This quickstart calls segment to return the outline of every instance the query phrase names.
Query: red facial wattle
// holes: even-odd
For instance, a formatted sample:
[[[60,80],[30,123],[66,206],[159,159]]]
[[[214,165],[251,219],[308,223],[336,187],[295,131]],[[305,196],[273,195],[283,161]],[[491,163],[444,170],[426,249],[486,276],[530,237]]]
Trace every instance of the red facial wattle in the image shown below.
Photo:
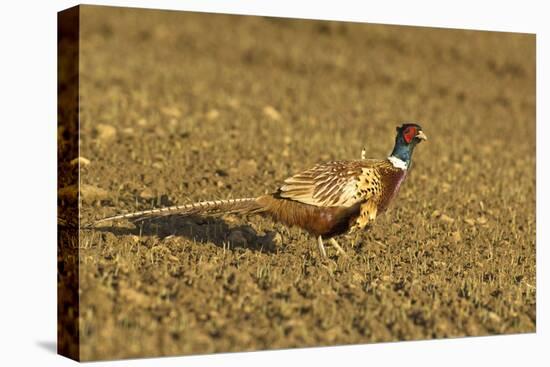
[[[403,132],[403,136],[406,143],[409,144],[413,140],[417,133],[417,129],[413,127],[409,127]]]

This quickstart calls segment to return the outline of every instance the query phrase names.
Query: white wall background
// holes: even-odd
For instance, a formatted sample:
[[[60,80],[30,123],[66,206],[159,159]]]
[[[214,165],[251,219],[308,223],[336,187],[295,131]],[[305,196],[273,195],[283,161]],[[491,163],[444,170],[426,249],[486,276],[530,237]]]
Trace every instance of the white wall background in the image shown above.
[[[4,2],[0,7],[0,220],[0,366],[23,365],[60,366],[74,364],[69,360],[54,354],[56,335],[56,48],[56,12],[78,3],[73,1],[46,0]],[[549,363],[548,286],[549,272],[548,229],[548,162],[545,158],[549,116],[549,28],[543,1],[379,1],[372,2],[339,0],[325,1],[257,0],[253,1],[237,0],[121,1],[90,1],[96,4],[324,19],[537,33],[537,149],[539,158],[537,168],[537,220],[538,296],[537,333],[528,335],[382,344],[268,352],[226,354],[222,355],[137,360],[99,363],[94,366],[118,365],[123,366],[167,365],[208,366],[228,365],[249,366],[301,365],[338,366],[342,364],[448,366],[480,365],[515,366],[522,365],[531,366]]]

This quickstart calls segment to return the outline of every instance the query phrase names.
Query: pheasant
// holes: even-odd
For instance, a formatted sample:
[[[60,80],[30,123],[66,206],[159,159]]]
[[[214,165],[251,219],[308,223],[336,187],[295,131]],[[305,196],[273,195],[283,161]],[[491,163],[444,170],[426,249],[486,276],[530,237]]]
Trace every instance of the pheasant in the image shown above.
[[[391,154],[385,159],[365,159],[364,149],[360,160],[342,160],[323,163],[289,177],[275,192],[257,197],[207,201],[148,210],[108,217],[95,222],[94,225],[107,221],[126,219],[137,221],[170,215],[180,215],[185,216],[197,214],[208,215],[233,213],[266,215],[288,226],[296,226],[308,232],[316,238],[319,251],[323,258],[327,256],[323,241],[328,239],[338,252],[345,253],[334,237],[342,234],[360,231],[371,225],[379,215],[385,211],[398,192],[411,166],[412,155],[416,145],[427,138],[420,125],[413,123],[406,123],[396,129],[395,145]]]

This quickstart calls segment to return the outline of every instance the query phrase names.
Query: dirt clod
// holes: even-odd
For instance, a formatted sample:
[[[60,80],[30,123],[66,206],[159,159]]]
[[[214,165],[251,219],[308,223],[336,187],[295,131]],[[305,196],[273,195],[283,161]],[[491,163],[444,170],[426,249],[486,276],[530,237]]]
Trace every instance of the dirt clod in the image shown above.
[[[106,190],[96,186],[84,184],[81,184],[80,189],[80,193],[82,200],[88,203],[104,200],[109,198],[109,192]]]
[[[105,124],[97,124],[97,126],[95,126],[97,140],[103,143],[106,143],[111,141],[116,137],[117,133],[117,129],[111,125]]]
[[[152,189],[148,187],[146,188],[140,192],[139,197],[143,199],[147,200],[151,199],[155,197],[155,195]]]
[[[279,121],[281,118],[281,116],[280,112],[273,107],[271,106],[266,106],[263,108],[263,112],[266,116],[275,121]]]
[[[455,219],[445,214],[442,214],[439,218],[439,219],[441,222],[451,224],[449,223],[454,223]]]
[[[76,166],[84,167],[90,164],[90,160],[84,157],[77,157],[70,162],[71,165]]]

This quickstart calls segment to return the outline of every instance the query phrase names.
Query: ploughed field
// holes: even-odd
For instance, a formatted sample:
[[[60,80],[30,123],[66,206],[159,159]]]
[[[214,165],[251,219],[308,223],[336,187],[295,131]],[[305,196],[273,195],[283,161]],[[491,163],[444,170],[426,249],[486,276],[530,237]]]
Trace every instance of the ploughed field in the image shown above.
[[[418,121],[430,139],[415,149],[413,168],[392,206],[369,231],[338,240],[349,256],[341,257],[328,245],[329,261],[320,258],[314,239],[297,228],[289,229],[258,216],[165,218],[135,225],[127,221],[106,224],[94,230],[80,230],[80,301],[81,351],[83,360],[235,351],[534,332],[536,326],[535,217],[535,39],[532,35],[155,11],[84,7],[81,13],[81,156],[90,161],[81,163],[82,224],[119,213],[204,200],[255,196],[275,190],[286,177],[322,161],[359,158],[364,146],[370,158],[386,157],[394,144],[395,126],[404,121]]]

